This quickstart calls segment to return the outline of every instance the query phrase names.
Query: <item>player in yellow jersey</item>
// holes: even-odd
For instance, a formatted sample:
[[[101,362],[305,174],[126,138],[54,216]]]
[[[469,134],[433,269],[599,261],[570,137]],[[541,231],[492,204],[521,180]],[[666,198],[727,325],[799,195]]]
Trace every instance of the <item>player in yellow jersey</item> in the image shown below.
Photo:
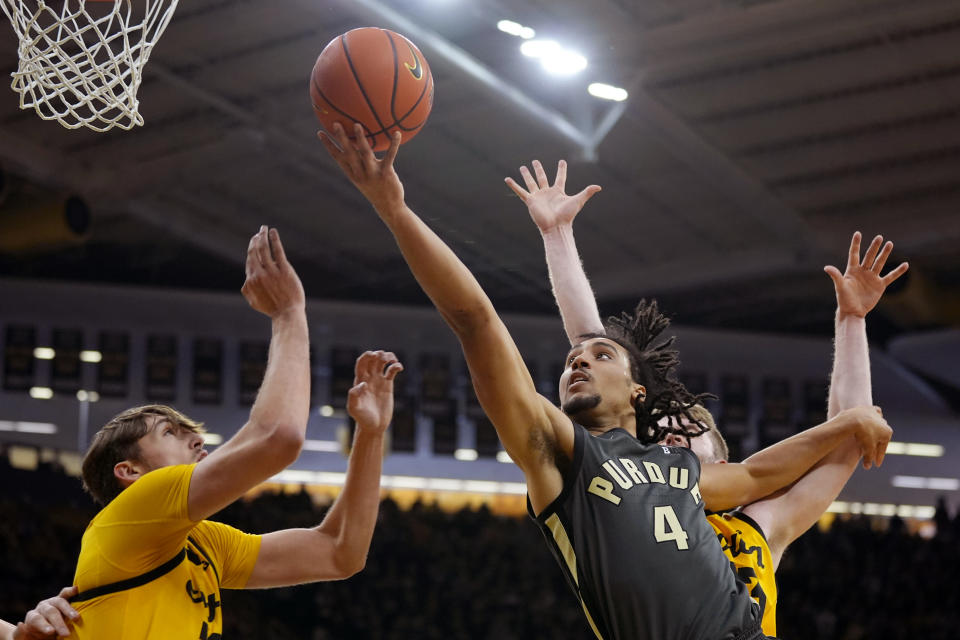
[[[310,390],[309,350],[304,293],[298,277],[288,262],[276,231],[262,227],[248,247],[243,295],[254,309],[271,318],[272,335],[266,372],[248,421],[234,436],[208,456],[202,447],[201,424],[161,404],[135,408],[119,414],[97,433],[82,465],[83,485],[103,507],[84,533],[74,581],[79,592],[71,601],[78,614],[71,636],[80,640],[112,638],[220,640],[222,625],[220,589],[273,587],[349,577],[364,567],[378,511],[383,437],[393,411],[393,378],[402,368],[390,352],[366,352],[357,360],[355,383],[348,396],[348,411],[358,424],[343,490],[318,527],[277,531],[260,536],[243,533],[226,525],[204,520],[292,463],[300,453],[308,418]]]
[[[775,636],[777,591],[774,574],[786,547],[817,521],[851,476],[861,456],[853,438],[818,463],[799,481],[775,494],[731,512],[707,515],[723,548],[739,576],[763,610],[762,629],[767,636]],[[525,166],[520,169],[526,190],[509,177],[506,184],[523,200],[542,237],[554,293],[570,343],[575,345],[585,335],[604,334],[604,327],[576,248],[572,228],[573,219],[600,187],[592,184],[576,195],[565,194],[566,164],[561,159],[555,181],[551,186],[540,162],[533,161],[534,176]],[[831,266],[824,268],[834,283],[837,299],[835,355],[828,402],[828,419],[849,408],[872,405],[869,359],[864,316],[875,307],[887,286],[908,270],[905,262],[882,277],[881,273],[894,245],[876,236],[861,261],[861,234],[853,234],[845,273]],[[727,462],[728,449],[708,410],[698,405],[690,408],[691,417],[710,428],[702,437],[686,437],[668,434],[663,444],[690,447],[703,464]]]

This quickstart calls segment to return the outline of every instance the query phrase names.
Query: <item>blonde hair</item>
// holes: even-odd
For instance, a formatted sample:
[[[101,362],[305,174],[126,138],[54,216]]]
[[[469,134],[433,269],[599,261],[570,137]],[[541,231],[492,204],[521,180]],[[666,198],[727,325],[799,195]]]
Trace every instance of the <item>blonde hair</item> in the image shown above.
[[[116,464],[125,460],[137,460],[140,454],[139,440],[151,430],[147,420],[148,415],[162,417],[181,428],[196,433],[203,433],[203,423],[195,421],[167,405],[146,405],[129,409],[114,417],[96,433],[82,463],[82,477],[83,487],[97,503],[106,506],[123,490],[114,474]]]
[[[729,455],[729,448],[724,438],[717,428],[712,415],[702,404],[696,404],[687,408],[687,411],[691,417],[710,429],[701,436],[711,439],[713,454],[711,459],[702,462],[713,462],[728,461]]]

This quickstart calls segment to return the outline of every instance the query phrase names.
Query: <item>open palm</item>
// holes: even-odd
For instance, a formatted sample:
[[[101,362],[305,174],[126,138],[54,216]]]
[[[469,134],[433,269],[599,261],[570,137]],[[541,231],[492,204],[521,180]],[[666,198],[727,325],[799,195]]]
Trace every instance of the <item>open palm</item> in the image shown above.
[[[874,308],[887,287],[906,272],[909,266],[905,261],[884,276],[880,275],[893,248],[893,243],[888,241],[884,245],[882,236],[876,236],[869,246],[862,260],[860,259],[861,235],[859,231],[854,233],[850,247],[846,270],[842,275],[836,267],[826,265],[824,269],[834,282],[839,312],[863,317]]]
[[[540,162],[535,159],[532,163],[536,177],[535,179],[526,166],[519,168],[527,189],[522,187],[509,177],[504,179],[508,185],[525,203],[532,218],[539,229],[545,231],[557,226],[571,223],[590,197],[602,189],[596,185],[591,185],[575,195],[566,195],[565,190],[566,171],[567,167],[565,160],[559,160],[556,178],[552,186]]]

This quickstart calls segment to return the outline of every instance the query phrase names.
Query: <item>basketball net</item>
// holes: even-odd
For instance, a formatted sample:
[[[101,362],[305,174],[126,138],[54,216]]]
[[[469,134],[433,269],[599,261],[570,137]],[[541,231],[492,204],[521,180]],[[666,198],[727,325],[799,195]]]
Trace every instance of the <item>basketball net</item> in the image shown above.
[[[57,121],[69,129],[84,127],[100,132],[116,127],[127,130],[143,124],[136,95],[142,80],[141,73],[155,44],[165,30],[179,0],[137,0],[136,10],[131,5],[131,0],[49,0],[0,0],[0,5],[10,20],[19,39],[19,67],[12,75],[11,88],[20,95],[20,109],[33,108],[42,119]]]

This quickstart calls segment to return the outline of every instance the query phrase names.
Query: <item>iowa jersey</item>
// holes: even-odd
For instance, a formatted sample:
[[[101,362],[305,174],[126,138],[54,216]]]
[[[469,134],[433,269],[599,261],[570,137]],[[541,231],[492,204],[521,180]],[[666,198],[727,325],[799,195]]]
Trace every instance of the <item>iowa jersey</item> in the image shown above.
[[[92,520],[83,536],[74,582],[80,592],[73,600],[81,617],[70,636],[79,640],[110,640],[124,638],[143,640],[220,640],[222,626],[221,589],[244,587],[255,565],[261,542],[260,536],[247,534],[221,523],[205,521],[192,522],[187,515],[190,480],[195,465],[178,465],[151,471],[125,489]]]
[[[771,553],[763,531],[753,519],[737,510],[720,514],[711,512],[706,518],[714,530],[725,554],[729,559],[739,578],[747,585],[751,596],[759,605],[762,617],[762,629],[767,636],[776,636],[776,615],[777,593],[774,568]]]
[[[688,449],[643,444],[622,428],[593,437],[581,426],[575,425],[574,458],[560,495],[541,514],[534,514],[528,499],[528,510],[543,533],[568,582],[579,601],[598,640],[717,640],[753,637],[759,633],[759,613],[742,582],[737,580],[718,544],[716,535],[706,521],[698,485],[701,464]]]

